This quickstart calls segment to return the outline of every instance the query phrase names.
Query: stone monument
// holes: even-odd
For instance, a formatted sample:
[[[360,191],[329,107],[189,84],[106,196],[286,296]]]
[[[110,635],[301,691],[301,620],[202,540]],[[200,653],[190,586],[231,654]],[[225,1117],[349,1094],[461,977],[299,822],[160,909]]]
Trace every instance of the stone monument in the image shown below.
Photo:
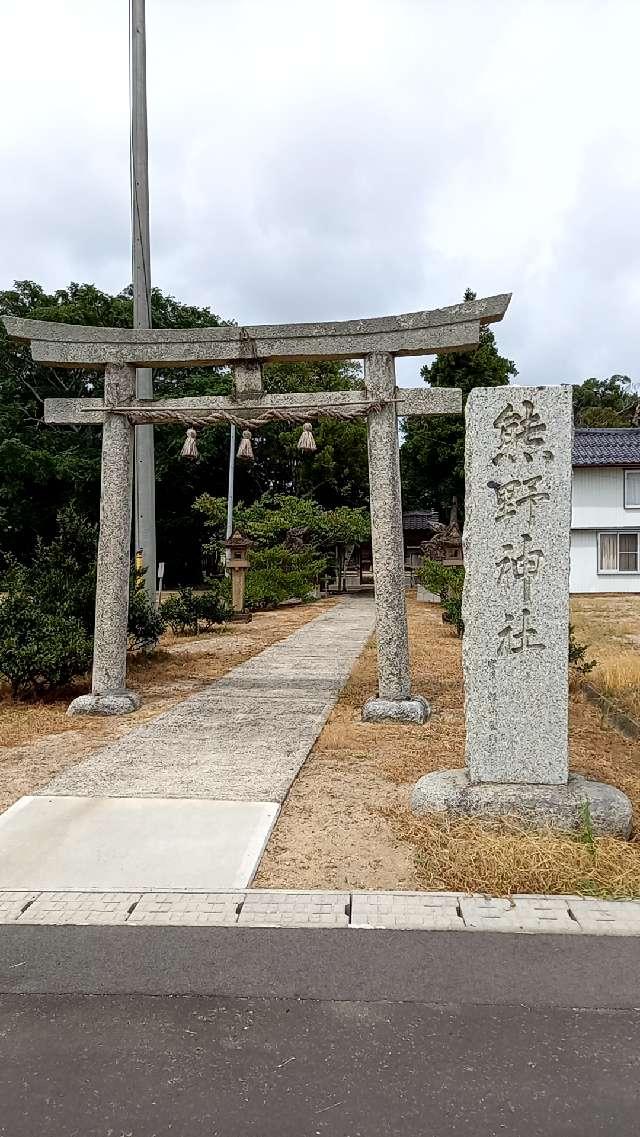
[[[628,835],[631,822],[631,804],[621,791],[568,773],[568,667],[572,420],[571,387],[505,387],[473,389],[466,406],[466,511],[464,535],[465,581],[463,599],[464,636],[463,645],[466,727],[466,770],[439,771],[421,778],[414,789],[412,807],[417,814],[437,811],[484,816],[519,814],[532,824],[576,829],[587,805],[595,832]]]

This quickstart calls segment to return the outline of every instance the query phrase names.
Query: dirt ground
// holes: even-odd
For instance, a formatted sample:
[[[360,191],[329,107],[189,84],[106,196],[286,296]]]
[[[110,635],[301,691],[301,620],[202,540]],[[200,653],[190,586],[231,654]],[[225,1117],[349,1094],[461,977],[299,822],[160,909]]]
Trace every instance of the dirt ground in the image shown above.
[[[427,697],[434,711],[427,727],[364,724],[360,717],[361,706],[375,688],[375,648],[372,640],[359,660],[349,682],[289,794],[254,881],[255,887],[383,889],[456,889],[502,894],[521,892],[578,893],[640,897],[640,843],[607,838],[594,839],[587,831],[575,837],[527,832],[511,821],[489,826],[467,820],[451,822],[413,818],[408,805],[411,786],[425,772],[464,765],[464,720],[460,641],[442,621],[439,608],[409,599],[409,614],[414,691]],[[576,688],[570,701],[570,757],[572,770],[616,785],[629,795],[640,818],[640,744],[627,740],[602,720],[599,713]]]
[[[48,702],[13,703],[6,690],[0,691],[0,812],[20,797],[46,785],[56,774],[87,757],[91,752],[154,717],[223,675],[229,670],[285,637],[335,604],[335,598],[309,604],[286,607],[267,613],[256,613],[250,623],[226,625],[219,631],[194,638],[177,638],[169,633],[163,638],[160,650],[148,655],[134,653],[129,658],[128,684],[144,697],[141,709],[130,715],[115,718],[67,717],[66,710],[70,700],[88,689],[86,682],[68,689],[62,697]]]

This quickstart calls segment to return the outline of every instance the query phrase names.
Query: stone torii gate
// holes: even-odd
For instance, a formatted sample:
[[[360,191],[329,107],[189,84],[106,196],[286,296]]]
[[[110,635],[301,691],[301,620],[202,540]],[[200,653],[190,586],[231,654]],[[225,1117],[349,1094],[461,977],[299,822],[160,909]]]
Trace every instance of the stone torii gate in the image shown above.
[[[406,607],[398,429],[398,417],[462,412],[462,395],[459,389],[408,389],[396,388],[394,356],[416,356],[474,348],[478,344],[481,325],[502,320],[511,296],[507,294],[466,302],[442,309],[378,318],[329,323],[181,329],[122,329],[62,324],[4,317],[8,336],[30,344],[33,360],[51,365],[105,370],[104,399],[45,399],[45,422],[59,424],[101,424],[103,429],[100,522],[98,553],[92,693],[73,700],[69,713],[120,714],[137,709],[140,697],[125,688],[132,500],[131,481],[134,425],[177,422],[199,426],[225,421],[241,426],[261,426],[270,421],[301,421],[326,416],[367,419],[372,539],[378,654],[378,696],[367,702],[362,715],[367,719],[425,722],[430,710],[424,699],[411,697]],[[353,359],[364,358],[364,391],[264,394],[262,386],[262,365],[267,362]],[[145,400],[135,399],[135,367],[200,367],[208,365],[230,365],[233,373],[233,396]]]

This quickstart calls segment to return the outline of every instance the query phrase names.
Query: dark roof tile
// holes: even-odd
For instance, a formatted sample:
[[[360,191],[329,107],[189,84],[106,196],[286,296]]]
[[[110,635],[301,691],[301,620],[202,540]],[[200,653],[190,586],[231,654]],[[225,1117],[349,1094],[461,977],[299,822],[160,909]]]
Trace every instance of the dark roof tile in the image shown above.
[[[640,465],[640,428],[576,428],[574,433],[573,452],[573,465],[578,467],[591,466],[625,466]]]

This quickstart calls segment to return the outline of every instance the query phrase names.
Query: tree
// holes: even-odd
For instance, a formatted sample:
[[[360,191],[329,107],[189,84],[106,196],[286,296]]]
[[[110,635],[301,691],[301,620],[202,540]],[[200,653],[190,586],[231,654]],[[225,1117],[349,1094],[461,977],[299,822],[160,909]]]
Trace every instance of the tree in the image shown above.
[[[434,508],[447,519],[454,496],[461,505],[464,501],[464,417],[456,415],[439,415],[434,417],[409,418],[404,425],[404,437],[401,447],[401,461],[404,509]],[[439,354],[433,363],[422,368],[421,376],[429,386],[461,388],[465,405],[470,391],[477,386],[489,387],[507,384],[518,374],[514,362],[499,354],[494,334],[488,325],[480,328],[480,344],[474,351]],[[476,294],[468,289],[464,296],[465,301],[474,300]]]
[[[285,543],[295,536],[298,544],[315,550],[318,556],[329,553],[334,556],[339,583],[344,587],[345,567],[354,546],[369,539],[372,530],[368,509],[339,506],[332,510],[325,510],[312,498],[300,498],[290,495],[265,495],[249,506],[237,505],[234,515],[234,526],[253,540],[258,551],[284,549]],[[206,517],[205,525],[213,537],[207,549],[213,552],[219,548],[226,519],[226,502],[223,498],[204,494],[194,502],[194,509]]]
[[[68,504],[93,521],[98,519],[101,441],[99,428],[78,426],[48,427],[42,421],[43,400],[49,396],[79,397],[102,394],[103,377],[100,372],[44,367],[33,363],[28,348],[9,341],[0,324],[0,572],[12,556],[26,562],[33,556],[38,536],[48,543],[55,531],[56,515]],[[325,420],[314,427],[318,450],[312,454],[297,450],[300,427],[270,425],[254,435],[256,463],[236,465],[236,497],[250,503],[266,493],[313,497],[326,507],[366,504],[368,489],[365,422]],[[199,582],[201,571],[201,551],[205,535],[204,516],[192,510],[193,500],[205,493],[227,493],[229,427],[222,423],[198,432],[199,461],[187,463],[179,457],[184,439],[184,427],[163,426],[155,431],[156,467],[157,553],[167,564],[166,584]],[[35,282],[23,281],[0,294],[0,313],[44,320],[117,327],[132,327],[131,286],[114,297],[88,284],[74,284],[49,294]],[[351,363],[272,364],[264,369],[266,391],[312,391],[349,389],[360,385],[359,368]],[[231,393],[231,372],[225,367],[196,369],[170,368],[154,370],[154,387],[157,398]],[[186,305],[154,288],[152,295],[152,316],[154,327],[189,327],[226,324],[208,308]]]
[[[637,390],[628,376],[616,374],[607,379],[589,378],[579,385],[573,385],[573,396],[574,421],[576,426],[595,427],[623,427],[640,425],[640,398]]]
[[[37,537],[47,542],[53,537],[58,512],[69,504],[92,521],[98,521],[101,437],[96,427],[71,426],[51,428],[41,418],[45,396],[81,397],[102,394],[103,376],[99,371],[45,367],[34,363],[27,347],[10,342],[0,324],[0,570],[12,555],[25,562],[34,554]],[[22,281],[0,295],[0,314],[99,326],[130,327],[132,323],[131,287],[113,297],[88,284],[74,284],[50,294],[34,282]],[[185,489],[194,473],[186,476],[183,462],[178,476],[178,456],[185,433],[179,428],[156,430],[157,494],[160,559],[168,553],[189,557],[189,548],[199,557],[200,533],[190,540],[189,527],[195,528]],[[155,373],[155,388],[158,395],[229,392],[230,376],[219,368],[200,372],[178,369]],[[208,309],[184,305],[154,288],[152,296],[152,314],[155,327],[177,327],[220,324],[221,320]],[[223,429],[208,434],[205,450],[214,454],[222,476],[226,468],[227,446]]]
[[[357,509],[341,506],[325,514],[323,520],[323,540],[325,544],[335,550],[336,565],[338,582],[342,591],[346,591],[346,566],[355,546],[369,540],[371,533],[371,519],[368,510],[362,509]]]

